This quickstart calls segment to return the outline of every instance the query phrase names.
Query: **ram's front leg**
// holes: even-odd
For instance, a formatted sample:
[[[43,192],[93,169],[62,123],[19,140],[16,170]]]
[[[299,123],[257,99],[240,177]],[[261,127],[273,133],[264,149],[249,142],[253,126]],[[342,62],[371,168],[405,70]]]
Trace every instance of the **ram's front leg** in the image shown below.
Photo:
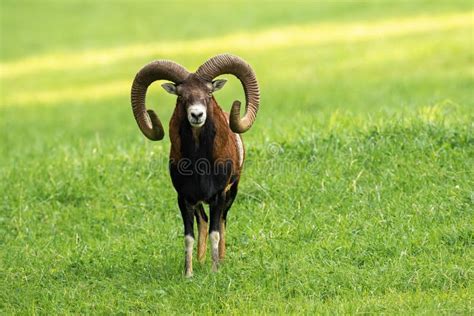
[[[211,244],[212,268],[212,272],[217,272],[219,265],[219,248],[221,225],[221,218],[224,206],[225,200],[225,194],[219,193],[214,197],[210,203],[210,219],[209,236]]]
[[[208,218],[205,212],[202,204],[198,204],[195,209],[195,213],[198,225],[198,244],[197,255],[199,263],[203,263],[205,259],[208,234]]]
[[[193,274],[192,260],[194,241],[194,211],[193,207],[186,202],[182,197],[178,197],[178,203],[181,213],[183,220],[184,225],[185,255],[185,277],[191,277]]]

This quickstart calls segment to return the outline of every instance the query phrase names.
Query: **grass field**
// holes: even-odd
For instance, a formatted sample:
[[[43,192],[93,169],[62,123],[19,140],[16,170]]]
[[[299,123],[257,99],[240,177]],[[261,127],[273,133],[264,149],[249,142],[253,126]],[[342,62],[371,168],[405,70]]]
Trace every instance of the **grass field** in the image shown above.
[[[226,2],[140,2],[4,1],[0,2],[0,301],[0,314],[154,313],[167,314],[311,314],[315,313],[472,314],[474,291],[474,76],[473,9],[471,1],[410,1]],[[236,202],[229,215],[227,260],[217,274],[210,273],[210,255],[204,265],[195,264],[194,278],[183,278],[183,227],[167,168],[169,141],[149,142],[141,135],[131,114],[129,96],[131,81],[140,67],[154,59],[172,59],[193,70],[210,56],[224,52],[236,53],[253,65],[261,85],[262,103],[255,126],[244,136],[248,157]],[[175,100],[154,83],[147,103],[168,123]],[[238,81],[228,76],[229,84],[215,96],[227,111],[234,99],[244,97]]]

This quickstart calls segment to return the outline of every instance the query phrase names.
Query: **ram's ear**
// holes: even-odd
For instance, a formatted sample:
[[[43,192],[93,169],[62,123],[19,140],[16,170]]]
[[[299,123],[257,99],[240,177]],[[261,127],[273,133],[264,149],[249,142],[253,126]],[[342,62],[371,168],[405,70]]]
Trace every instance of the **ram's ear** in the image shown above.
[[[222,79],[218,79],[213,81],[212,82],[212,92],[218,91],[218,90],[222,89],[227,81],[228,80]]]
[[[171,94],[177,95],[177,88],[175,84],[171,83],[164,83],[161,85],[164,89],[164,90]]]

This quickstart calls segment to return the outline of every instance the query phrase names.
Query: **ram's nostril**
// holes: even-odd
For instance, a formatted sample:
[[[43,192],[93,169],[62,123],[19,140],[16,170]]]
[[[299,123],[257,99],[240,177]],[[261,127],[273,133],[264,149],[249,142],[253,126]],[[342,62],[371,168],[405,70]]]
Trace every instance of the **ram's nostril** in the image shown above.
[[[191,117],[194,119],[198,119],[202,118],[202,117],[204,113],[202,112],[191,112]]]

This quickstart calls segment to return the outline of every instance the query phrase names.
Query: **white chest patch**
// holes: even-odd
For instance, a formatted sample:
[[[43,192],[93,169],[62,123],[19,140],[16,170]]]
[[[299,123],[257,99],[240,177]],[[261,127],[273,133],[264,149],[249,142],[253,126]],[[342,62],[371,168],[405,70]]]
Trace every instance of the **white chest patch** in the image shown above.
[[[236,138],[237,147],[239,156],[239,166],[242,166],[243,162],[243,158],[244,153],[243,144],[241,138],[242,137],[238,134],[234,134]]]
[[[244,157],[244,150],[242,140],[240,134],[238,134],[234,133],[235,137],[236,137],[236,141],[239,158],[239,166],[242,166]],[[227,123],[229,123],[229,118],[230,117],[226,116]]]

